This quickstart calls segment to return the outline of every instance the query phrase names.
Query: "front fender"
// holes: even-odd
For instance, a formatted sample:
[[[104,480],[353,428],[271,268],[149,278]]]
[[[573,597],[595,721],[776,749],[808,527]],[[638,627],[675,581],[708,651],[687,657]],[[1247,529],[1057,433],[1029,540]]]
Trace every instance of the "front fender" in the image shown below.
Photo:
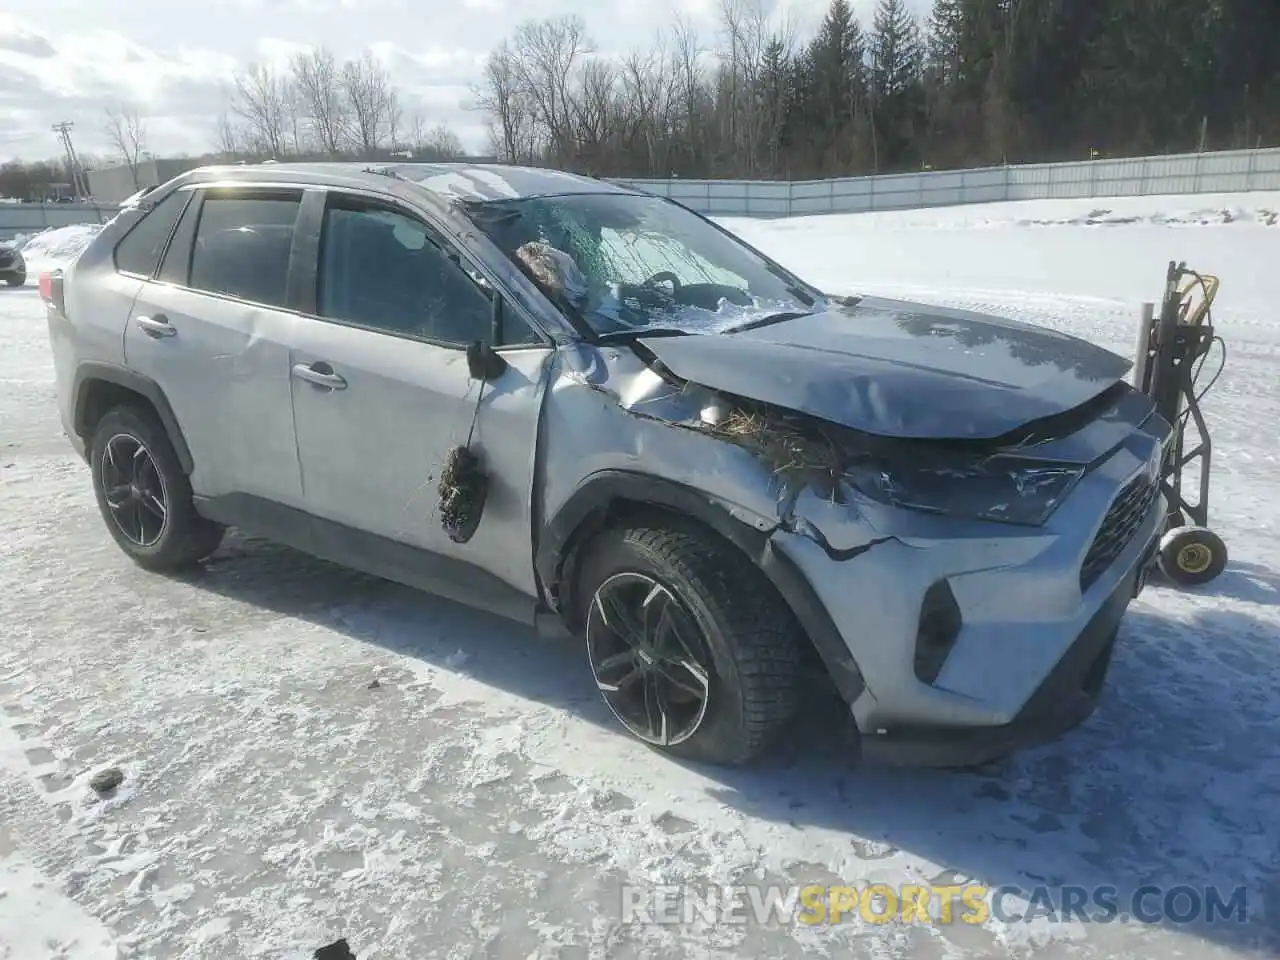
[[[850,704],[864,691],[865,683],[848,647],[819,598],[796,565],[771,542],[777,525],[726,503],[704,492],[678,482],[633,471],[611,469],[597,472],[584,480],[544,527],[535,552],[535,565],[549,603],[566,622],[573,605],[572,591],[576,551],[594,533],[604,528],[620,506],[648,506],[673,511],[703,524],[749,556],[778,591],[813,644],[842,697]]]

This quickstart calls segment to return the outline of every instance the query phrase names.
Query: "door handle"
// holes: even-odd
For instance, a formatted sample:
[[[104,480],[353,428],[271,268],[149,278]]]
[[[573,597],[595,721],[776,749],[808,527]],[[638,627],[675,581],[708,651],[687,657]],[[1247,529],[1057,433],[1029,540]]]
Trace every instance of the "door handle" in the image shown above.
[[[140,329],[153,338],[162,338],[176,336],[177,330],[162,313],[150,317],[144,316],[137,317],[135,322]]]
[[[292,368],[293,375],[318,387],[334,390],[341,390],[347,388],[347,380],[333,372],[332,366],[323,361],[317,361],[311,364],[301,363],[295,364]]]

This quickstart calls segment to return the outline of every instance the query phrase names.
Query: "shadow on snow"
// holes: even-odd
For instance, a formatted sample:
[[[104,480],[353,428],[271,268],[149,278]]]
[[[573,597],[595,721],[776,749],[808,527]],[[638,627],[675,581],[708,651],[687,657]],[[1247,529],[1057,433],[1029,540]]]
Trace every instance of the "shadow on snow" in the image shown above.
[[[1170,620],[1157,612],[1167,588],[1156,585],[1129,611],[1101,705],[1092,719],[1065,738],[977,771],[961,772],[859,767],[847,731],[847,714],[833,701],[817,703],[798,722],[791,749],[751,769],[697,768],[717,784],[710,792],[718,801],[751,817],[797,828],[818,827],[849,834],[850,855],[870,859],[869,848],[905,851],[946,868],[934,881],[1017,887],[1028,894],[1038,886],[1115,887],[1122,912],[1134,890],[1142,886],[1218,888],[1225,902],[1236,887],[1246,887],[1249,920],[1171,925],[1177,931],[1234,949],[1280,950],[1280,879],[1274,875],[1280,836],[1274,805],[1280,793],[1280,640],[1273,626],[1233,610],[1201,609],[1190,622]],[[578,646],[540,638],[507,620],[337,567],[263,541],[234,534],[192,583],[219,595],[317,623],[449,672],[459,649],[467,655],[464,673],[487,685],[558,708],[624,737],[598,696]],[[1202,591],[1264,604],[1277,602],[1280,577],[1263,567],[1235,562],[1216,584]],[[1144,901],[1149,910],[1161,904],[1157,895]]]

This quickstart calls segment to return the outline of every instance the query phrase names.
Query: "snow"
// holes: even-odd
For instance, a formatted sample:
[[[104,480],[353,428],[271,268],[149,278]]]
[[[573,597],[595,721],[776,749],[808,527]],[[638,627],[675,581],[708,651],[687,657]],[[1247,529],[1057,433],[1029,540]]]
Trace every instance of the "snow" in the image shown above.
[[[1078,732],[990,769],[963,773],[857,768],[825,704],[804,720],[793,748],[755,770],[725,771],[671,762],[623,737],[600,703],[580,652],[487,615],[321,563],[254,538],[233,535],[203,573],[187,579],[149,576],[126,561],[101,527],[85,469],[60,435],[46,330],[35,289],[0,292],[0,666],[0,957],[299,957],[345,936],[358,957],[816,957],[945,960],[1022,957],[1261,958],[1280,950],[1280,823],[1273,812],[1280,789],[1280,563],[1275,496],[1280,444],[1280,319],[1273,304],[1280,228],[1267,220],[1280,195],[1251,195],[1008,205],[730,224],[754,243],[831,292],[905,296],[1041,322],[1129,353],[1141,300],[1158,300],[1168,259],[1181,259],[1224,280],[1214,319],[1230,350],[1224,375],[1205,403],[1215,439],[1213,522],[1233,549],[1229,572],[1199,591],[1154,584],[1132,605],[1102,707]],[[627,884],[963,883],[967,880],[1033,890],[1037,884],[1115,885],[1124,894],[1143,884],[1248,887],[1249,922],[1206,925],[995,921],[980,925],[625,925],[620,918]],[[127,774],[116,795],[99,799],[86,783],[108,765]],[[1198,210],[1235,210],[1230,221]]]
[[[34,286],[41,272],[68,267],[102,227],[100,224],[76,224],[69,226],[49,229],[39,233],[18,236],[16,245],[22,253],[27,266],[28,284]]]

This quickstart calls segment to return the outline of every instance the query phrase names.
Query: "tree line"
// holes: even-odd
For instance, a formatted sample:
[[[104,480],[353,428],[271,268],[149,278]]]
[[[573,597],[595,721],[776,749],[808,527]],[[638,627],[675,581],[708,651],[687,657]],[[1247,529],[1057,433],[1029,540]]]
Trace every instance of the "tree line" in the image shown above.
[[[556,165],[599,175],[702,178],[799,178],[1274,145],[1280,137],[1280,2],[1252,0],[936,0],[930,16],[918,21],[901,0],[879,0],[870,23],[860,23],[847,0],[833,0],[814,35],[802,39],[792,24],[773,21],[761,0],[721,0],[718,31],[706,38],[679,21],[653,45],[618,59],[600,56],[578,16],[523,23],[490,54],[476,102],[488,115],[493,152],[508,161]]]
[[[602,176],[797,179],[998,164],[1280,145],[1280,1],[1264,0],[935,0],[929,16],[917,19],[901,0],[878,0],[868,24],[859,21],[847,0],[832,0],[816,29],[804,37],[792,21],[776,21],[763,0],[719,0],[718,24],[704,35],[680,19],[648,45],[619,57],[601,54],[578,16],[525,21],[491,52],[468,105],[488,124],[488,153],[508,162],[549,165]],[[205,161],[373,158],[452,159],[465,153],[458,136],[444,123],[430,123],[406,104],[384,65],[369,53],[347,61],[322,48],[294,55],[285,65],[250,64],[232,79]],[[146,154],[146,122],[134,108],[108,109],[102,131],[116,158],[135,171]],[[34,198],[67,175],[57,162],[0,166],[0,195]]]
[[[428,126],[420,112],[405,113],[402,99],[385,66],[368,51],[356,60],[339,60],[333,52],[323,47],[294,55],[283,69],[264,63],[254,63],[234,77],[227,107],[219,117],[216,133],[216,153],[225,159],[334,159],[348,157],[373,158],[399,154],[416,159],[447,159],[462,156],[465,151],[457,135],[444,122]]]

